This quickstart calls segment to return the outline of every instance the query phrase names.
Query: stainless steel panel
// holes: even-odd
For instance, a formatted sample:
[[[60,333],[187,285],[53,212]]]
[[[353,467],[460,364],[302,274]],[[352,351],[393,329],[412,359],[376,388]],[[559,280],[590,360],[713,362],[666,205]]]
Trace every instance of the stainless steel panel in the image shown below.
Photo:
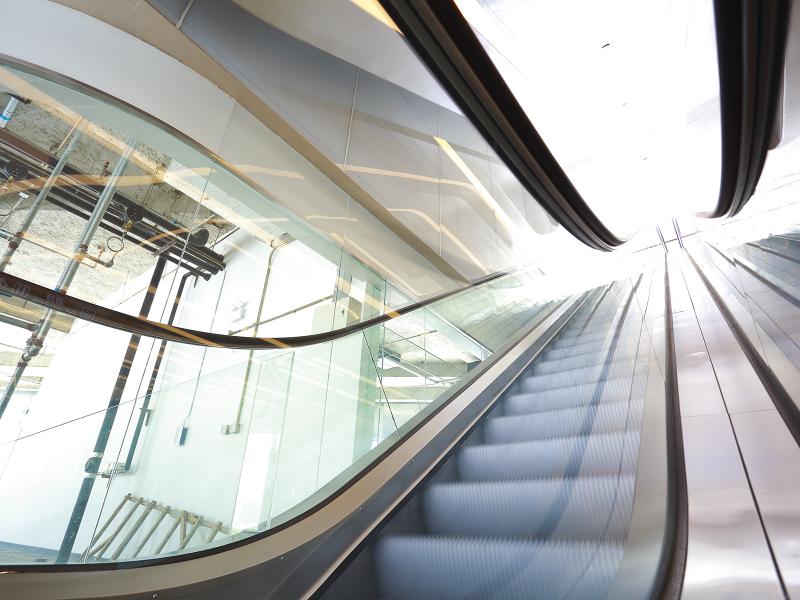
[[[668,256],[668,263],[670,290],[672,309],[673,313],[693,310],[682,274],[680,269],[679,254],[676,252],[670,252]]]
[[[724,414],[682,418],[689,503],[689,531],[687,564],[682,597],[689,599],[700,598],[783,598],[782,592],[740,459],[728,416]]]
[[[678,384],[682,416],[691,416],[713,414],[722,414],[726,412],[709,357],[696,319],[693,312],[681,312],[673,315],[676,360],[678,373]]]
[[[800,597],[800,450],[776,410],[732,415],[734,427],[768,535],[789,595]]]
[[[663,546],[667,512],[668,481],[665,466],[667,462],[667,447],[664,382],[662,372],[655,355],[651,353],[648,375],[646,402],[641,433],[635,492],[636,500],[631,517],[630,530],[625,546],[623,559],[608,597],[612,599],[628,599],[638,597],[653,580]],[[663,347],[664,341],[663,333],[655,343]]]
[[[774,409],[774,404],[761,384],[760,380],[693,266],[684,260],[682,269],[705,345],[715,372],[728,412],[733,413]]]

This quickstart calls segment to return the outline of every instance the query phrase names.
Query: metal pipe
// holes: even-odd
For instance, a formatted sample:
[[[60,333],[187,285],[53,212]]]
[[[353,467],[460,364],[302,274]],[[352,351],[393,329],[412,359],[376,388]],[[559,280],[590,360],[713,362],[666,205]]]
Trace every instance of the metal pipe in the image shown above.
[[[36,330],[36,324],[4,314],[0,314],[0,321],[14,326],[30,330]]]
[[[0,261],[0,273],[6,269],[34,219],[66,165],[68,158],[85,130],[88,121],[82,118],[74,129],[74,133],[69,143],[29,208],[25,218],[10,241]]]
[[[137,231],[138,227],[134,226],[126,237],[131,240],[142,249],[155,252],[159,247],[146,240],[153,239],[151,235]],[[74,206],[57,198],[57,194],[51,194],[50,203],[73,215],[86,219],[92,211],[82,210],[82,205]],[[124,220],[114,216],[108,211],[101,227],[112,234],[121,236],[124,232]],[[197,275],[207,280],[212,273],[201,271],[192,266],[185,260],[188,254],[184,256],[184,260],[172,253],[165,253],[169,261],[188,270]],[[207,265],[200,265],[206,269],[211,268]]]
[[[254,328],[253,337],[257,337],[269,282],[272,271],[274,259],[278,251],[282,248],[297,240],[287,232],[279,237],[271,241],[271,248],[267,263],[267,267]],[[234,423],[230,425],[223,426],[222,433],[226,435],[239,433],[241,426],[241,419],[245,403],[248,386],[248,381],[251,373],[254,351],[250,350],[248,354],[248,360],[243,381],[240,399]]]
[[[19,99],[14,96],[10,96],[0,116],[0,129],[5,129],[19,104]]]
[[[106,184],[90,217],[85,226],[80,239],[75,248],[75,255],[64,270],[55,288],[56,292],[66,293],[83,259],[87,253],[89,244],[94,236],[115,193],[122,174],[137,144],[136,139],[131,139],[107,180]]]
[[[94,483],[99,471],[122,397],[141,338],[139,334],[132,334],[115,383],[95,444],[92,456],[87,460],[84,468],[86,473],[80,489],[70,518],[68,522],[56,562],[61,563],[68,562],[89,501]],[[139,312],[139,318],[147,318],[152,307],[153,301],[167,262],[165,258],[160,257],[156,264]]]
[[[66,293],[75,276],[80,265],[87,253],[89,244],[97,229],[112,199],[121,175],[136,145],[137,141],[131,138],[125,151],[120,157],[89,219],[86,224],[79,240],[76,245],[74,255],[68,262],[54,288],[56,292]],[[39,354],[45,339],[51,327],[53,318],[56,313],[55,309],[49,308],[45,313],[36,330],[28,340],[21,356],[0,401],[0,419],[1,419],[27,366],[33,358]]]
[[[335,297],[332,293],[326,296],[293,308],[279,314],[260,321],[258,321],[246,327],[237,330],[229,331],[229,335],[234,335],[250,329],[256,328],[283,318],[332,299]]]
[[[159,374],[161,364],[166,350],[167,340],[162,340],[159,349],[150,377],[136,426],[130,442],[129,448],[123,471],[128,472],[130,470],[144,423],[149,413],[149,408],[157,378]],[[193,276],[197,277],[195,273],[187,272],[182,277],[174,299],[172,308],[166,325],[172,325],[176,316],[183,294],[185,286],[189,277]]]

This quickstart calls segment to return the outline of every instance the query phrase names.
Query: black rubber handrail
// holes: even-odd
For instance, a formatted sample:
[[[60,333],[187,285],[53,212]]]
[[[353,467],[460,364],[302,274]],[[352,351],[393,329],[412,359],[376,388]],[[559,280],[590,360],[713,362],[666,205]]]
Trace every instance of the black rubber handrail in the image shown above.
[[[789,0],[714,0],[719,75],[722,140],[722,163],[719,195],[716,208],[705,217],[724,217],[738,214],[753,194],[762,171],[768,150],[779,142],[780,103],[782,96],[783,74],[786,41],[789,22]]]
[[[451,0],[432,2],[421,0],[381,0],[382,5],[422,60],[461,109],[524,186],[552,217],[573,235],[591,247],[601,250],[612,250],[626,241],[611,232],[592,211],[549,150],[468,23]]]
[[[653,589],[652,597],[667,600],[677,600],[681,597],[688,553],[688,495],[678,380],[678,372],[675,345],[671,283],[669,275],[669,258],[665,253],[664,262],[664,292],[665,312],[664,317],[665,339],[665,381],[668,485],[667,502],[667,516],[662,555]]]
[[[10,295],[79,319],[150,338],[201,346],[232,349],[260,350],[280,348],[285,349],[302,347],[335,340],[396,318],[513,273],[516,270],[505,270],[475,280],[465,286],[435,295],[417,302],[387,312],[381,315],[344,327],[321,333],[296,336],[270,337],[249,337],[190,329],[150,320],[109,308],[59,292],[7,273],[0,273],[0,295]]]

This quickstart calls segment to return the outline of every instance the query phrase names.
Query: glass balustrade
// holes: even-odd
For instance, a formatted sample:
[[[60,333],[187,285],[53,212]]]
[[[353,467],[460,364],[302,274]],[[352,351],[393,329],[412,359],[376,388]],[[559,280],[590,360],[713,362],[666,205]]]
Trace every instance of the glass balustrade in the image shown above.
[[[518,272],[483,284],[388,321],[331,341],[304,347],[247,351],[131,337],[128,333],[61,314],[41,356],[48,359],[30,366],[0,421],[0,559],[3,564],[128,561],[186,553],[220,545],[269,530],[319,503],[384,452],[417,422],[470,380],[472,369],[539,323],[561,300],[542,296],[542,275]],[[129,373],[120,375],[120,365],[134,344]],[[20,335],[3,338],[19,346],[25,342]],[[9,323],[0,324],[4,334],[18,331]]]
[[[270,168],[257,168],[239,163],[239,173],[165,126],[101,96],[53,81],[47,74],[0,61],[0,104],[21,97],[7,125],[0,129],[0,270],[48,287],[58,287],[76,297],[135,314],[139,305],[125,302],[143,286],[159,259],[168,263],[159,291],[166,295],[186,272],[195,276],[192,298],[183,299],[197,309],[183,312],[175,323],[222,333],[249,335],[326,331],[410,301],[462,286],[465,281],[448,278],[370,217],[346,216],[348,199],[345,193],[270,130],[260,131],[261,141],[269,144]],[[358,227],[369,227],[372,235],[383,234],[386,256],[378,257],[367,246],[355,253],[343,250],[357,241]],[[296,215],[289,206],[303,212],[303,199],[332,203],[329,214]],[[343,222],[352,221],[349,236],[314,227],[314,223]],[[77,252],[81,259],[73,274],[63,277]],[[93,229],[86,226],[95,211],[103,216]],[[263,185],[256,185],[247,175],[267,176]],[[327,305],[328,319],[317,313]],[[153,320],[167,320],[165,315],[150,315]],[[404,261],[413,261],[413,268],[403,268]],[[364,309],[354,313],[354,304]]]
[[[289,122],[327,152],[292,86],[297,114],[283,114],[285,128],[273,130],[235,102],[215,154],[149,116],[99,92],[31,66],[0,58],[0,103],[15,109],[0,133],[0,279],[33,284],[116,311],[116,319],[145,318],[186,339],[177,342],[144,337],[93,322],[90,315],[44,308],[13,289],[0,288],[0,565],[125,562],[189,553],[264,533],[326,500],[471,380],[477,367],[520,339],[569,295],[613,279],[618,260],[601,259],[555,224],[472,126],[440,92],[426,98],[351,65],[359,90],[349,92],[353,138],[348,162],[333,155],[309,158],[284,139]],[[223,334],[245,340],[315,335],[352,327],[388,313],[389,320],[302,347],[234,350],[203,337]],[[341,60],[306,49],[304,70]],[[403,314],[392,311],[463,288],[467,289]],[[317,88],[303,98],[326,96]]]

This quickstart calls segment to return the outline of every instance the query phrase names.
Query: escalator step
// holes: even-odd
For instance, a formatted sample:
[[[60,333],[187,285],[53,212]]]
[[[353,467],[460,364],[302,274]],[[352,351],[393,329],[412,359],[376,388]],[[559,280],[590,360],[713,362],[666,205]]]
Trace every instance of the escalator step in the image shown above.
[[[582,352],[593,348],[599,349],[606,345],[610,344],[612,336],[596,336],[593,338],[584,338],[579,336],[575,338],[562,338],[558,337],[551,343],[551,349],[557,349],[570,348]],[[617,344],[630,342],[631,340],[620,337]]]
[[[609,540],[624,541],[633,497],[634,478],[630,476],[614,476],[576,478],[558,478],[522,481],[464,482],[435,484],[428,487],[423,494],[423,511],[428,532],[439,535],[450,535],[530,539],[548,536],[558,539]]]
[[[610,338],[614,332],[606,330],[599,333],[584,333],[576,332],[575,334],[569,335],[561,333],[556,337],[555,346],[558,347],[562,347],[566,345],[590,343],[593,342],[601,342]]]
[[[586,406],[592,402],[598,387],[598,383],[586,383],[534,392],[518,392],[507,395],[503,400],[504,416],[512,416]],[[607,381],[603,388],[597,403],[619,402],[627,400],[630,396],[630,379]]]
[[[632,424],[639,424],[640,402],[632,402],[625,401],[597,405],[593,415],[583,407],[536,413],[525,415],[491,417],[485,424],[484,435],[487,443],[509,443],[590,433],[595,432],[622,431],[631,423],[631,430],[636,429]]]
[[[561,334],[569,336],[577,334],[591,334],[604,333],[610,331],[614,325],[614,321],[611,320],[600,323],[575,323],[573,324],[569,323],[561,330]]]
[[[583,367],[571,370],[548,374],[523,376],[519,381],[519,391],[524,392],[534,392],[570,386],[585,382],[597,381],[601,378],[608,379],[629,378],[634,366],[633,361],[629,359],[621,359],[623,360],[610,362],[607,372],[604,364],[590,367]]]
[[[549,347],[541,357],[547,361],[571,357],[587,355],[599,355],[605,346],[605,342],[594,342],[590,344],[582,345],[566,346],[562,348]],[[617,351],[633,346],[635,347],[639,340],[619,340],[617,344]]]
[[[569,593],[571,599],[603,597],[608,589],[622,554],[621,545],[590,542],[496,540],[424,536],[392,536],[380,541],[376,551],[377,569],[380,589],[388,600],[457,600],[487,598],[502,600],[530,600],[534,598],[565,598]]]
[[[522,381],[552,381],[554,384],[541,387],[540,383],[535,383],[535,389],[548,389],[552,387],[560,387],[565,380],[570,384],[575,382],[596,380],[597,376],[602,373],[606,365],[606,357],[597,357],[592,364],[570,368],[564,360],[562,368],[548,372],[541,372],[538,364],[534,365],[530,372],[522,376]],[[613,378],[628,375],[634,365],[634,359],[629,356],[617,356],[616,351],[608,363],[607,376]],[[554,365],[549,365],[544,369],[555,369]]]
[[[507,444],[487,444],[465,447],[457,454],[458,474],[462,481],[492,481],[534,479],[559,476],[567,473],[573,450],[583,448],[583,458],[576,476],[609,475],[619,473],[630,474],[635,471],[640,436],[637,431],[624,433],[616,432],[586,436],[576,436]]]
[[[571,356],[566,356],[551,360],[548,359],[544,356],[534,364],[532,370],[534,374],[543,374],[559,372],[572,369],[592,366],[600,364],[604,361],[604,353],[588,353]],[[631,344],[623,347],[619,346],[615,349],[614,358],[616,360],[627,359],[632,360],[637,348],[636,344]]]

